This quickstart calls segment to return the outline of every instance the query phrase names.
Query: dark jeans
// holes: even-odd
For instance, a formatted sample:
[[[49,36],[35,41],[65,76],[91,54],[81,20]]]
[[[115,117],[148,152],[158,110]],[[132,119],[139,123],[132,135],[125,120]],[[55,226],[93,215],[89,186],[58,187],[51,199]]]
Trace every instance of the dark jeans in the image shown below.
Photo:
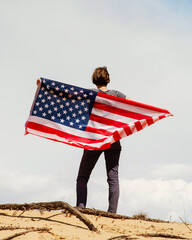
[[[77,206],[84,207],[86,207],[87,197],[87,184],[91,173],[100,155],[104,152],[106,167],[107,176],[107,180],[109,187],[109,205],[108,212],[111,212],[116,213],[117,209],[118,202],[119,196],[119,184],[118,175],[119,159],[121,150],[121,146],[119,141],[114,143],[113,143],[109,149],[103,150],[84,150],[84,151],[81,162],[77,179],[77,183],[76,187],[77,193]]]

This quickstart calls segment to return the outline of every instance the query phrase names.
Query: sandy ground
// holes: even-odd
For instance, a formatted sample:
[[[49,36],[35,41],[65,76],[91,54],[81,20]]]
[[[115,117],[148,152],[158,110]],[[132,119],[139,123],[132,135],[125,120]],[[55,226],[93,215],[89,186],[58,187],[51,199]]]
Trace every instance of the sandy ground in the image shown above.
[[[167,239],[173,239],[167,235],[177,236],[184,239],[192,239],[192,225],[188,225],[188,227],[183,223],[162,223],[139,220],[115,220],[111,218],[99,217],[92,215],[84,215],[98,228],[98,232],[94,232],[89,230],[86,225],[74,216],[70,216],[60,211],[45,211],[41,213],[40,211],[27,211],[23,213],[19,211],[0,210],[0,240],[5,239],[28,240],[57,240],[61,239],[74,240],[104,240],[146,239],[160,240]],[[7,238],[19,233],[25,232],[29,231],[28,233],[12,238]],[[148,234],[162,234],[155,237]],[[10,216],[1,215],[3,214],[9,215]],[[42,228],[46,228],[44,232]],[[38,229],[42,229],[42,230],[36,231]],[[45,218],[49,218],[46,221]],[[143,233],[146,236],[142,236]],[[180,239],[175,237],[175,239]]]

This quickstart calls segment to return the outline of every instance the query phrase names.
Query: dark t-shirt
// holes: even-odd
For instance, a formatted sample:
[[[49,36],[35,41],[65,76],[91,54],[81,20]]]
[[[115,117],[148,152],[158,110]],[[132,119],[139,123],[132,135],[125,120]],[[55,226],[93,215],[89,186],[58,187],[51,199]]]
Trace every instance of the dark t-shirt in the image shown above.
[[[122,93],[116,90],[111,90],[103,91],[99,89],[94,89],[96,88],[90,90],[92,90],[98,92],[104,93],[114,96],[118,97],[123,98],[125,99],[126,97],[127,96]]]

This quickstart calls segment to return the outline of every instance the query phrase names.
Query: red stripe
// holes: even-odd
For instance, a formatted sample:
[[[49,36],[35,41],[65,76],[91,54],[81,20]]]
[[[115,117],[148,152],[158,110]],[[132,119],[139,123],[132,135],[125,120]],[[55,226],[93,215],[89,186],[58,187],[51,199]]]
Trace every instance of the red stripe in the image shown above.
[[[145,120],[147,120],[147,123],[149,126],[154,123],[153,119],[151,118]]]
[[[137,113],[136,113],[122,109],[121,109],[111,106],[100,103],[95,102],[94,107],[95,108],[106,111],[107,112],[108,112],[120,115],[126,117],[128,117],[134,119],[140,120],[149,118],[149,116]]]
[[[127,124],[123,123],[118,121],[112,120],[108,118],[101,117],[93,114],[90,115],[90,120],[95,121],[99,123],[105,124],[106,125],[113,126],[119,128],[125,127]]]
[[[74,141],[84,143],[90,144],[103,142],[106,138],[101,139],[97,140],[90,139],[81,137],[64,132],[63,132],[59,130],[48,127],[34,122],[28,122],[27,126],[25,127],[31,128],[31,129],[39,131],[44,133],[56,135],[59,137],[70,140],[70,141]]]
[[[99,134],[107,136],[111,136],[113,133],[104,129],[99,129],[87,126],[86,128],[86,132],[90,132]]]
[[[135,106],[142,108],[143,108],[159,112],[167,113],[170,114],[170,112],[168,110],[160,108],[145,104],[131,100],[121,98],[110,95],[103,93],[98,92],[98,96],[103,98],[113,100],[118,102],[127,104]]]
[[[143,128],[140,122],[138,120],[136,123],[135,121],[135,126],[138,132],[139,131],[143,129]]]
[[[118,132],[116,130],[113,134],[113,139],[114,137],[115,142],[120,140],[121,138]]]
[[[165,118],[166,116],[164,114],[163,116],[159,116],[159,120]]]
[[[124,129],[125,132],[127,136],[131,135],[132,133],[132,132],[129,126],[126,126]]]

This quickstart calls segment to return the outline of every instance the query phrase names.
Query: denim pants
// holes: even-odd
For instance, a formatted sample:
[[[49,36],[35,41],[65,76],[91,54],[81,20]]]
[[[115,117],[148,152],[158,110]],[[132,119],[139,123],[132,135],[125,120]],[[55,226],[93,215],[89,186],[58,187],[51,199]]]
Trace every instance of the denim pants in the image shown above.
[[[76,186],[77,196],[77,204],[75,205],[82,207],[86,207],[87,197],[87,184],[92,171],[101,154],[104,152],[105,162],[106,164],[107,180],[109,188],[109,205],[108,212],[116,213],[117,209],[118,202],[119,196],[119,182],[118,175],[119,159],[121,150],[121,146],[119,141],[114,143],[113,143],[109,149],[103,150],[84,150],[82,158],[79,169]]]

